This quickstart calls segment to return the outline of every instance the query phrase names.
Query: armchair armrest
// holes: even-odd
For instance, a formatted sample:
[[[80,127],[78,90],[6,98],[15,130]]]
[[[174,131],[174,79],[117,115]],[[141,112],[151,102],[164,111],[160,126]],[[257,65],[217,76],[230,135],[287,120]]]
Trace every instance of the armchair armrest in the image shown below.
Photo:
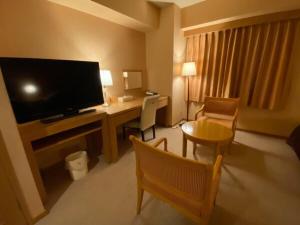
[[[203,116],[203,113],[205,105],[203,104],[199,110],[195,113],[195,120],[197,120],[199,112],[200,114],[201,112]]]
[[[156,141],[156,142],[151,145],[154,147],[158,147],[163,141],[164,145],[164,151],[168,152],[167,147],[167,139],[165,138],[160,138],[160,139]]]
[[[221,174],[221,167],[223,159],[223,157],[222,155],[218,155],[215,163],[213,167],[213,171],[211,183],[211,188],[209,196],[209,208],[211,209],[214,207],[215,203],[216,196],[218,192],[219,187],[219,183]]]
[[[233,131],[235,131],[237,122],[238,114],[239,114],[239,110],[237,108],[236,110],[233,117],[233,128],[232,126]]]
[[[237,108],[233,116],[234,120],[236,120],[238,116],[239,112],[239,110]]]
[[[223,156],[219,154],[217,157],[217,158],[213,167],[213,179],[214,181],[217,176],[221,171],[221,167],[223,159]]]

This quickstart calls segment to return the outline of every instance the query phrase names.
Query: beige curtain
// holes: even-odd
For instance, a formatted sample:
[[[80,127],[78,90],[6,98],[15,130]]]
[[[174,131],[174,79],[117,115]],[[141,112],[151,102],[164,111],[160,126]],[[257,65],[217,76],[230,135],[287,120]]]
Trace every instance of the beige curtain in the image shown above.
[[[250,26],[199,34],[187,37],[186,56],[186,61],[197,61],[197,76],[190,77],[190,101],[202,102],[205,96],[226,97],[240,97],[243,104],[257,108],[270,109],[275,109],[280,107],[285,87],[289,79],[287,73],[296,25],[296,20],[290,20]]]

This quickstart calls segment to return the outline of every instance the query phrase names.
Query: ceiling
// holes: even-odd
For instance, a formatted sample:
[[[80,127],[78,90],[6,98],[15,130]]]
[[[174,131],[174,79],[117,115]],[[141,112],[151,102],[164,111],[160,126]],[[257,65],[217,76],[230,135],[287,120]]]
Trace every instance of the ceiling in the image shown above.
[[[48,0],[48,1],[74,9],[106,20],[124,26],[129,27],[136,30],[144,32],[152,29],[152,27],[148,24],[146,24],[127,15],[121,13],[115,10],[105,6],[97,3],[91,0]]]
[[[177,5],[181,8],[182,8],[193,5],[197,3],[205,1],[206,0],[147,0],[151,2],[152,2],[156,5],[160,7],[164,7],[166,4],[167,3],[173,3]]]

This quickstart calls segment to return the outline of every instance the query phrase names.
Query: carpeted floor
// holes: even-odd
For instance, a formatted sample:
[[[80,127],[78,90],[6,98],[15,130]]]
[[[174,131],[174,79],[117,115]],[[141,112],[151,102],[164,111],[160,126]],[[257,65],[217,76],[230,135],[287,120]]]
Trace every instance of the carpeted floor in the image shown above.
[[[210,225],[300,225],[300,164],[291,148],[282,140],[238,131],[236,135],[236,141],[233,145],[231,155],[226,155],[216,207]],[[106,164],[101,157],[99,162],[84,179],[69,184],[67,188],[50,210],[50,214],[41,220],[37,225],[135,225],[139,224],[146,225],[188,225],[193,223],[174,209],[146,194],[144,198],[143,206],[141,215],[136,216],[136,195],[135,164],[134,153],[128,141],[120,143],[122,147],[122,154],[120,160],[115,164]],[[182,139],[180,127],[176,129],[166,128],[161,128],[157,130],[157,137],[167,137],[171,151],[181,155]],[[212,157],[212,153],[209,148],[202,147],[197,150],[196,159],[210,161]],[[188,157],[193,159],[192,146],[189,142],[188,151]]]

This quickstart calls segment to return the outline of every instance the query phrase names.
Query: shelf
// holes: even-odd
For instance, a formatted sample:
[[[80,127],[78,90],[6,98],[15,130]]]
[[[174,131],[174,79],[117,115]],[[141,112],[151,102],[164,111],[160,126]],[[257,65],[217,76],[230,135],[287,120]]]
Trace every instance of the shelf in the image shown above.
[[[87,135],[101,130],[102,128],[100,123],[93,123],[82,126],[63,132],[37,140],[32,142],[32,146],[35,153],[40,153],[54,147],[65,143],[70,141]]]

